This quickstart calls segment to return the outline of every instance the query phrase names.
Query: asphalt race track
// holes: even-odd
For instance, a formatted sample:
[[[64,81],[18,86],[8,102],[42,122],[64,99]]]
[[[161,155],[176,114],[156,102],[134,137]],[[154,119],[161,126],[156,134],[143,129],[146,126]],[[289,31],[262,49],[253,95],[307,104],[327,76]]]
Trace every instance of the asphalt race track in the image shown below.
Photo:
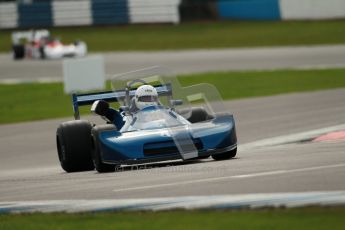
[[[99,174],[94,171],[67,174],[60,168],[55,148],[55,131],[58,124],[69,118],[0,126],[0,202],[38,200],[135,198],[241,194],[258,193],[300,192],[345,190],[344,178],[345,174],[345,141],[315,142],[309,142],[308,137],[303,135],[304,132],[328,128],[344,130],[345,118],[345,89],[337,89],[317,92],[301,93],[251,99],[238,100],[225,103],[228,109],[236,118],[239,143],[239,150],[237,158],[230,160],[217,162],[210,159],[191,162],[160,163],[137,167],[123,167],[120,171],[113,173]],[[259,147],[253,143],[263,139],[262,143],[273,143],[273,139],[281,139],[280,145],[263,144]],[[288,142],[287,135],[299,137],[295,142]]]
[[[94,55],[104,55],[106,73],[108,78],[115,74],[158,65],[168,67],[177,74],[186,73],[193,73],[209,71],[242,70],[281,69],[294,68],[307,68],[345,67],[345,45],[333,45],[329,46],[288,47],[262,48],[249,48],[206,50],[174,51],[150,52],[114,52]],[[44,61],[38,60],[13,61],[10,54],[0,54],[0,82],[13,83],[25,81],[62,81],[62,60],[55,61],[49,60]]]

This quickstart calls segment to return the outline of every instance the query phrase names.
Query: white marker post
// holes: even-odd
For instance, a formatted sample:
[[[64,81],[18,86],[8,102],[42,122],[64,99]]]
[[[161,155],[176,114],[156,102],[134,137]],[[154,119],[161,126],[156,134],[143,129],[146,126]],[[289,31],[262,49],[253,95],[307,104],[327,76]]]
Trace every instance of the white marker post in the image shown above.
[[[67,59],[63,61],[64,86],[64,90],[66,94],[71,94],[79,91],[98,90],[103,90],[105,87],[105,78],[104,61],[102,56],[93,56],[91,57],[75,59]]]

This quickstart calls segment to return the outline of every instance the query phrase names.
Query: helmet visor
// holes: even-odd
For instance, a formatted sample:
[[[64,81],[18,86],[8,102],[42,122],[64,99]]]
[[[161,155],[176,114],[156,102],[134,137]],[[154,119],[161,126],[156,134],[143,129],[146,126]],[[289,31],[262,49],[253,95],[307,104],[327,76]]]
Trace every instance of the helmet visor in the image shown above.
[[[138,98],[138,101],[143,102],[157,102],[158,100],[159,99],[155,96],[142,96]]]

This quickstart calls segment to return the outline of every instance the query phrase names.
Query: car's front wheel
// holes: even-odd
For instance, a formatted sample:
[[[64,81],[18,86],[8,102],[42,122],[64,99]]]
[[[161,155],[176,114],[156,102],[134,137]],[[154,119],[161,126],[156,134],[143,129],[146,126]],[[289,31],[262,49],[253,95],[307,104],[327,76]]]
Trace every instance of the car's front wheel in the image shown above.
[[[90,138],[92,125],[87,121],[77,120],[75,121],[70,121],[60,124],[57,130],[56,135],[56,142],[57,146],[58,156],[61,166],[66,172],[88,171],[94,169],[91,157],[91,143]]]
[[[237,148],[236,148],[232,150],[227,152],[218,154],[212,155],[212,158],[215,160],[227,160],[232,158],[236,156],[237,152]]]

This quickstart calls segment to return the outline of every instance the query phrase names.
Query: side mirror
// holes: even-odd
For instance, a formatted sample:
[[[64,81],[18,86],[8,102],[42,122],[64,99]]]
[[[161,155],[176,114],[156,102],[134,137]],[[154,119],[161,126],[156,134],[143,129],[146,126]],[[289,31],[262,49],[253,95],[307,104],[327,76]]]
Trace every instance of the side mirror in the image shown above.
[[[178,106],[183,104],[183,101],[181,100],[170,100],[170,104],[173,106]]]

